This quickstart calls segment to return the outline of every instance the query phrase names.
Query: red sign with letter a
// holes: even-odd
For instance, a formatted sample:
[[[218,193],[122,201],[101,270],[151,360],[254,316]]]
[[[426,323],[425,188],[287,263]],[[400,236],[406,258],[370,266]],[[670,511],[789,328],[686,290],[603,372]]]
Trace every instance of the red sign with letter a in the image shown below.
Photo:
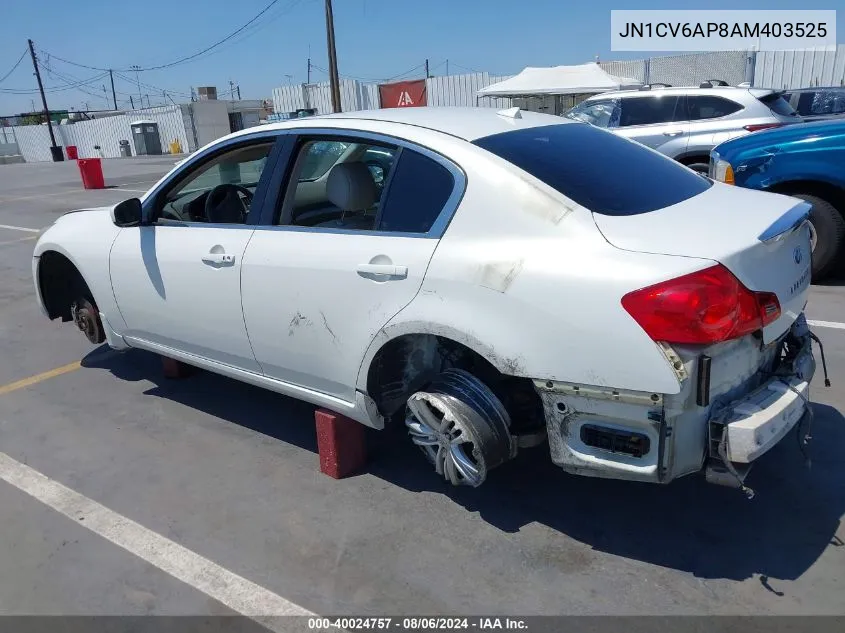
[[[426,106],[426,80],[420,80],[406,81],[380,85],[379,88],[381,107],[386,108],[417,107]]]

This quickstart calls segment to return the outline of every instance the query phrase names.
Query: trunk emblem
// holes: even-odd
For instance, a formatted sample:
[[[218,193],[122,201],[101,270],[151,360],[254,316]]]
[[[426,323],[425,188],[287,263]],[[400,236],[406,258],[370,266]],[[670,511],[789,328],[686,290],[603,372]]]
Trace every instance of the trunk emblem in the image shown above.
[[[793,256],[795,264],[797,265],[801,263],[803,259],[803,253],[801,247],[799,246],[794,249]]]

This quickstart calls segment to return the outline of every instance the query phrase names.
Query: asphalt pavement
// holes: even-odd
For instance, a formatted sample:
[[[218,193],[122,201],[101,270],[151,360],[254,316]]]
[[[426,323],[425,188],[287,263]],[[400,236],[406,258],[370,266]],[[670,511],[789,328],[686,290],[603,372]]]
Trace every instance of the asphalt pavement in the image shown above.
[[[818,372],[812,392],[815,415],[810,467],[805,463],[793,434],[760,460],[748,479],[758,494],[751,502],[736,490],[711,486],[695,475],[666,486],[577,478],[551,465],[544,447],[530,450],[494,472],[482,489],[453,489],[441,482],[400,432],[369,432],[370,462],[366,473],[337,482],[319,473],[312,406],[203,371],[180,382],[164,379],[158,357],[138,350],[120,354],[89,344],[71,325],[47,321],[37,309],[31,276],[31,255],[37,232],[69,208],[108,205],[142,192],[174,165],[174,157],[103,160],[107,190],[84,191],[74,163],[0,166],[0,562],[0,614],[216,615],[243,611],[238,605],[274,604],[297,613],[374,615],[431,614],[652,614],[845,614],[845,418],[845,285],[837,279],[812,287],[808,313],[823,341],[833,386],[825,390]]]

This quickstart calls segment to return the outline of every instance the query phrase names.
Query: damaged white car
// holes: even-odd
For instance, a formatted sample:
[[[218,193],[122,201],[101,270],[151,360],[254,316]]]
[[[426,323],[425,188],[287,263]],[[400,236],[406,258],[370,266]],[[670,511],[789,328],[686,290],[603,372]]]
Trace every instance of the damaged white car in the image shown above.
[[[491,469],[514,457],[519,449],[547,441],[553,463],[574,474],[663,483],[704,470],[713,482],[739,486],[752,463],[812,415],[807,395],[815,367],[804,311],[810,279],[809,207],[796,199],[716,184],[650,149],[586,124],[515,110],[412,108],[307,118],[236,133],[204,147],[170,172],[139,200],[64,215],[38,239],[32,267],[39,299],[46,316],[75,322],[94,344],[106,341],[113,349],[141,348],[331,409],[376,429],[393,420],[403,425],[439,474],[454,484],[481,485]]]

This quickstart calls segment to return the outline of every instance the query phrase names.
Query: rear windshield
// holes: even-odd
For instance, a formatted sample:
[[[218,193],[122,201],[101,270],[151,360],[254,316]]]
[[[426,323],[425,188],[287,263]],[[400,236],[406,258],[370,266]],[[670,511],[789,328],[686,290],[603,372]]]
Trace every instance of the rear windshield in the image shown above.
[[[793,108],[779,93],[773,93],[760,98],[758,99],[776,114],[784,116],[797,116],[797,112]]]
[[[676,204],[701,193],[712,186],[712,182],[671,160],[636,143],[584,123],[567,123],[505,132],[477,139],[475,144],[512,163],[591,211],[605,215],[622,216],[641,214]]]

